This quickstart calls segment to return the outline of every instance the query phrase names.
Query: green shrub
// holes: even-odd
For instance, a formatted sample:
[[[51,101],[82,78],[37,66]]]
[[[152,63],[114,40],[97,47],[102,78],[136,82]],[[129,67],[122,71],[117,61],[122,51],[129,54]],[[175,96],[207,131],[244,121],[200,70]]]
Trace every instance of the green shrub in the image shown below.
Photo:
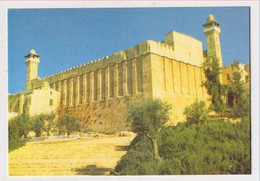
[[[157,163],[154,157],[152,141],[145,135],[143,134],[139,134],[141,135],[136,136],[134,140],[131,142],[130,149],[127,153],[128,154],[124,155],[118,163],[113,173],[111,174],[118,175],[154,175],[158,174],[158,168]]]
[[[17,128],[18,133],[20,137],[24,136],[26,138],[30,130],[30,119],[28,115],[26,114],[22,114],[12,119],[12,123],[13,125],[14,123]]]
[[[225,86],[221,84],[220,77],[221,71],[221,67],[219,66],[219,62],[218,58],[214,57],[215,58],[207,58],[203,63],[203,68],[206,79],[203,83],[204,88],[205,87],[210,98],[211,103],[210,108],[218,114],[218,116],[223,116],[226,110],[226,105],[224,101],[223,97],[225,94]]]
[[[130,117],[132,120],[132,130],[137,133],[141,134],[145,134],[152,142],[154,156],[157,161],[160,162],[161,160],[160,156],[158,153],[158,135],[163,127],[164,127],[166,122],[168,121],[170,116],[170,112],[169,111],[171,107],[169,104],[165,103],[158,99],[154,99],[156,100],[147,100],[141,103],[136,103],[132,105],[131,106],[129,110]]]
[[[54,132],[57,130],[55,129],[57,125],[56,126],[55,120],[56,114],[52,112],[50,113],[45,115],[45,124],[43,130],[44,128],[44,130],[47,134],[48,137],[50,134],[50,132]]]
[[[187,127],[185,124],[178,124],[177,126],[164,128],[160,133],[158,140],[159,146],[159,153],[163,160],[160,165],[154,162],[152,142],[143,135],[140,135],[135,138],[130,145],[130,148],[126,155],[123,156],[116,167],[114,174],[121,175],[131,175],[164,174],[168,175],[191,174],[251,174],[250,139],[250,122],[248,117],[245,117],[242,122],[234,124],[229,122],[219,121],[209,121],[199,125],[193,124]]]
[[[30,122],[31,124],[31,130],[35,132],[36,136],[36,137],[40,137],[42,133],[44,130],[44,123],[46,115],[44,114],[39,114],[41,115],[37,115],[31,118]]]
[[[244,117],[249,116],[250,112],[250,97],[249,93],[246,89],[245,85],[247,85],[242,81],[241,77],[242,79],[241,71],[239,67],[239,61],[234,61],[231,67],[233,71],[232,76],[228,78],[227,91],[227,105],[229,106],[229,110],[227,116],[234,118],[240,118]]]
[[[165,159],[168,166],[165,166],[161,171],[162,174],[245,174],[251,172],[250,145],[250,131],[249,120],[244,119],[241,123],[233,124],[229,122],[220,121],[214,122],[207,122],[202,125],[193,125],[186,127],[180,124],[176,127],[169,127],[162,132],[159,143],[160,151],[160,155]]]
[[[24,145],[24,143],[21,139],[20,130],[18,122],[17,123],[16,119],[14,120],[10,120],[8,123],[8,148],[9,152],[14,150]]]
[[[191,107],[186,107],[184,113],[185,116],[186,114],[186,120],[187,118],[186,124],[188,125],[195,124],[197,125],[202,123],[207,119],[207,115],[208,111],[206,107],[206,103],[204,101],[200,101],[200,102],[197,101],[190,106]]]
[[[69,137],[72,132],[80,131],[80,127],[81,127],[80,121],[76,118],[72,116],[66,115],[68,116],[66,116],[62,118],[58,121],[58,125],[59,133],[61,133],[66,132],[68,137]]]

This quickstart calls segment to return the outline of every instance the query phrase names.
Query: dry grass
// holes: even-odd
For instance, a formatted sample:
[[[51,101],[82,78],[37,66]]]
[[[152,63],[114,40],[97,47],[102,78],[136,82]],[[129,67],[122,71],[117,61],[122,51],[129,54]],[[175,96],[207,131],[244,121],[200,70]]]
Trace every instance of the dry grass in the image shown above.
[[[9,176],[39,176],[62,175],[108,175],[114,168],[122,156],[126,153],[128,146],[134,137],[135,136],[129,136],[127,137],[110,137],[88,138],[73,140],[40,141],[34,142],[29,142],[24,146],[10,153],[9,154]]]

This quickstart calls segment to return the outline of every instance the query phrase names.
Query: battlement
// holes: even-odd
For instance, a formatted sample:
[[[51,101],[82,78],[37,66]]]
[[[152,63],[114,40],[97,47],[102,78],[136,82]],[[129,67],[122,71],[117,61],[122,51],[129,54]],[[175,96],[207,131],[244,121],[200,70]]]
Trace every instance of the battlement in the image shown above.
[[[106,56],[99,59],[93,60],[83,64],[64,70],[48,76],[41,78],[39,78],[32,80],[33,88],[38,88],[45,81],[50,82],[50,83],[55,81],[58,79],[66,79],[69,77],[81,74],[85,72],[89,72],[97,69],[101,69],[111,65],[136,58],[147,53],[152,53],[167,57],[168,58],[174,59],[174,54],[173,47],[164,43],[160,42],[156,42],[151,40],[148,40],[128,49],[121,51],[115,53],[109,56]]]

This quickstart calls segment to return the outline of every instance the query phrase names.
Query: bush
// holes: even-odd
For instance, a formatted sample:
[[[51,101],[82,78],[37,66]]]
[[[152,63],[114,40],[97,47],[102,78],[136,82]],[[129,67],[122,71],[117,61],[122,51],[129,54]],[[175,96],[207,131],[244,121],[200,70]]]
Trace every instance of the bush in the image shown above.
[[[131,142],[130,149],[125,156],[124,155],[118,163],[115,169],[112,174],[117,175],[154,175],[158,174],[158,168],[157,163],[154,157],[152,141],[145,135],[144,134],[140,134]]]
[[[194,103],[189,107],[185,108],[184,115],[186,115],[187,122],[185,123],[188,125],[195,124],[197,125],[202,123],[207,119],[207,115],[208,111],[206,108],[206,103],[204,101],[200,101],[200,102],[197,101]]]
[[[227,115],[230,117],[235,118],[240,118],[244,117],[249,116],[250,112],[250,96],[246,89],[245,84],[241,79],[242,78],[241,73],[241,71],[239,67],[239,63],[238,61],[234,61],[234,62],[231,66],[233,71],[232,76],[228,78],[227,91],[227,103],[229,107],[229,111]]]
[[[22,114],[12,119],[12,124],[16,126],[17,128],[18,134],[20,137],[24,136],[26,138],[30,130],[30,120],[28,115],[26,114]]]
[[[81,127],[80,121],[76,118],[72,116],[67,115],[67,116],[64,117],[58,121],[58,125],[59,133],[61,133],[66,132],[68,137],[69,137],[72,132],[80,131],[80,127]]]
[[[211,103],[210,108],[214,111],[220,116],[221,116],[225,113],[226,109],[226,107],[223,97],[225,94],[225,86],[221,84],[220,77],[221,72],[221,68],[219,65],[219,63],[218,58],[214,57],[216,58],[207,58],[203,63],[203,68],[206,79],[203,83],[203,85],[207,90],[208,95],[210,95],[210,99]]]
[[[50,134],[50,132],[54,132],[56,131],[55,129],[57,125],[56,125],[55,121],[55,117],[56,117],[55,113],[51,112],[50,114],[46,114],[45,117],[45,125],[43,129],[44,129],[44,130],[47,134],[48,137]]]
[[[10,120],[8,123],[8,148],[9,152],[14,150],[24,145],[24,143],[21,139],[20,132],[19,123],[18,125],[16,120]]]
[[[132,141],[130,148],[126,155],[124,155],[116,167],[114,174],[123,175],[136,175],[159,174],[175,175],[184,174],[251,174],[250,139],[250,122],[248,117],[245,117],[242,122],[234,124],[229,122],[219,121],[212,121],[199,125],[193,124],[187,127],[185,124],[178,124],[177,126],[164,128],[161,132],[158,139],[159,147],[159,153],[163,160],[159,166],[154,162],[152,145],[150,140],[139,136]]]
[[[35,132],[36,136],[36,137],[40,137],[41,135],[44,130],[44,121],[46,116],[45,114],[41,114],[39,115],[35,115],[37,116],[32,117],[30,122],[31,124],[31,130]]]
[[[129,110],[130,118],[132,118],[132,127],[133,131],[139,134],[144,134],[152,141],[154,157],[159,163],[161,160],[160,156],[158,153],[158,135],[163,127],[165,126],[165,124],[169,119],[170,115],[169,111],[171,107],[169,104],[165,103],[158,99],[154,99],[156,100],[148,100],[141,103],[132,104]]]

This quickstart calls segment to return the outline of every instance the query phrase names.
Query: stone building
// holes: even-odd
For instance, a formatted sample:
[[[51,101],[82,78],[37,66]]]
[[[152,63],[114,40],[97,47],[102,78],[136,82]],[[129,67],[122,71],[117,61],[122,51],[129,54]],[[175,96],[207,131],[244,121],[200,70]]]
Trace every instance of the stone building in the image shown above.
[[[158,98],[166,101],[172,104],[171,117],[171,122],[174,123],[184,121],[183,110],[196,100],[207,100],[208,96],[206,91],[202,84],[205,79],[204,73],[201,65],[206,58],[217,57],[221,66],[223,65],[222,60],[219,35],[220,33],[220,25],[215,21],[214,16],[210,15],[203,27],[206,38],[207,46],[207,50],[203,52],[202,42],[190,36],[174,31],[168,33],[163,41],[159,42],[148,40],[126,50],[115,53],[112,55],[71,68],[43,78],[38,77],[38,66],[40,62],[40,56],[33,49],[26,57],[27,76],[26,83],[26,91],[18,94],[9,96],[9,112],[27,113],[31,116],[41,113],[47,113],[52,111],[56,111],[60,117],[67,114],[76,116],[88,126],[93,126],[102,127],[102,129],[113,129],[117,130],[123,127],[127,120],[127,108],[132,102]]]

